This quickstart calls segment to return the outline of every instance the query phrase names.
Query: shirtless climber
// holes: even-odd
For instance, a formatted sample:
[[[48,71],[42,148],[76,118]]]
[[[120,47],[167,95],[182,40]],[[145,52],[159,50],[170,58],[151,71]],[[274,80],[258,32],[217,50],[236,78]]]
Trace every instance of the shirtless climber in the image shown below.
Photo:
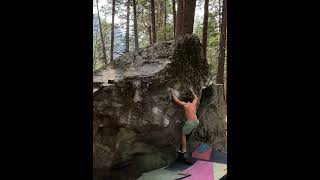
[[[185,153],[186,151],[186,135],[190,134],[192,130],[198,126],[199,125],[199,121],[197,118],[197,114],[196,116],[197,111],[196,106],[197,108],[198,99],[199,99],[194,92],[192,88],[190,88],[190,92],[191,90],[193,97],[193,101],[191,98],[189,101],[185,102],[179,100],[174,93],[172,88],[170,88],[170,91],[175,102],[180,105],[183,106],[185,113],[186,121],[184,127],[183,125],[182,133],[182,137],[181,141],[182,147],[180,153]]]

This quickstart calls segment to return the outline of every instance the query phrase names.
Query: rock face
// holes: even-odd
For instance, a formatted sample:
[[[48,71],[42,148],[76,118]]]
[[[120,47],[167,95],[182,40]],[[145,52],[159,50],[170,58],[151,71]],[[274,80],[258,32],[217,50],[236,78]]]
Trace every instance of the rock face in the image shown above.
[[[94,79],[93,106],[93,155],[94,179],[122,179],[121,175],[130,174],[138,177],[140,173],[162,167],[175,160],[176,156],[176,151],[179,147],[180,143],[181,128],[185,119],[182,108],[175,104],[168,92],[169,87],[175,88],[180,99],[192,96],[188,88],[192,87],[197,95],[201,96],[202,88],[208,78],[208,65],[205,58],[203,57],[199,38],[194,35],[187,35],[176,39],[156,44],[134,52],[127,53],[114,61],[112,66],[95,74]],[[205,127],[210,128],[209,116],[207,121],[203,121]],[[205,134],[211,131],[206,130],[198,134],[205,138]],[[128,180],[128,176],[122,178]]]

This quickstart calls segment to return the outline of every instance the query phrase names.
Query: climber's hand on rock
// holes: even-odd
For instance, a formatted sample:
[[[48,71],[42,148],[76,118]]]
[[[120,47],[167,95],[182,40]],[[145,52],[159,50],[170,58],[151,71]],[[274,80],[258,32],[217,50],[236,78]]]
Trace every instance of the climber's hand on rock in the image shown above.
[[[194,92],[192,87],[189,88],[193,95],[196,100],[194,101],[197,101],[198,97],[197,96]]]
[[[176,95],[174,91],[172,89],[171,94],[173,97],[176,97]]]
[[[169,92],[169,94],[173,94],[173,89],[172,88],[168,88]]]
[[[194,94],[194,92],[192,87],[189,87],[190,91]]]

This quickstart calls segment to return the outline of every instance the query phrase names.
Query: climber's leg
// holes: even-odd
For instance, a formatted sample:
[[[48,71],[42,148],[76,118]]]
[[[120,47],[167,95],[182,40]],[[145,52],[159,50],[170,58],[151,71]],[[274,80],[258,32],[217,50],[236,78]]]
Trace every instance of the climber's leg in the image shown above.
[[[190,137],[192,133],[192,130],[191,133],[187,135],[185,135],[186,137],[186,142],[188,142],[188,140]],[[182,142],[179,149],[180,152],[182,152]]]
[[[186,136],[186,141],[188,142],[189,139],[191,135],[193,130],[187,135]]]
[[[189,136],[192,130],[192,128],[193,128],[191,123],[189,122],[185,122],[185,123],[182,129],[181,142],[181,146],[180,151],[184,153],[185,152],[186,152],[187,137],[185,136]]]
[[[186,152],[186,136],[183,132],[182,135],[181,142],[182,148],[181,150],[183,153]]]

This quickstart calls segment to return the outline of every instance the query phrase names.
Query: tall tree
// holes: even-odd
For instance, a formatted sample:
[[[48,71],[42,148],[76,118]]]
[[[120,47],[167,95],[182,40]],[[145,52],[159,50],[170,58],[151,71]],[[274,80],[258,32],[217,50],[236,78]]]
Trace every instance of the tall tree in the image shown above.
[[[183,34],[192,34],[193,32],[194,16],[195,14],[196,0],[184,0],[184,19],[183,30]]]
[[[95,34],[95,44],[93,48],[93,64],[94,68],[96,64],[96,52],[97,40],[98,42],[97,38],[97,34]]]
[[[129,52],[129,28],[130,22],[129,24],[130,20],[130,0],[127,0],[127,5],[126,3],[127,7],[127,12],[126,27],[126,45],[125,52]]]
[[[202,37],[203,52],[204,56],[206,59],[207,46],[207,42],[208,26],[208,14],[209,0],[205,0],[204,12],[203,27],[203,37],[202,35],[203,39]]]
[[[98,16],[100,31],[100,35],[102,44],[103,58],[105,62],[106,65],[107,63],[107,59],[106,55],[105,44],[103,34],[101,22],[99,10],[98,4],[98,0],[96,0],[96,4],[97,8]]]
[[[176,36],[183,35],[183,29],[184,13],[184,0],[179,0],[177,1],[178,5],[177,10],[177,15],[176,19],[177,17],[176,30]]]
[[[112,18],[111,33],[111,40],[110,55],[110,61],[113,61],[113,57],[114,43],[114,28],[115,30],[114,26],[114,22],[115,10],[115,0],[112,0]]]
[[[173,37],[175,37],[176,31],[176,12],[175,3],[176,5],[175,0],[172,0],[172,6],[173,10],[172,8],[173,16]]]
[[[154,43],[153,42],[152,37],[152,31],[151,26],[148,26],[149,40],[150,44]]]
[[[147,30],[148,32],[149,40],[149,44],[152,44],[153,40],[152,42],[152,30],[150,25],[149,24],[147,25],[144,20],[144,10],[142,10],[141,13],[142,14],[141,17],[142,17],[141,20],[142,23]],[[151,9],[149,6],[148,11],[149,15],[147,14],[147,15],[148,18],[146,19],[150,19],[150,16],[148,16],[151,14]],[[147,21],[150,23],[150,20]]]
[[[186,34],[192,34],[193,32],[194,16],[195,14],[196,0],[178,0],[177,20],[176,30],[176,35],[178,36]]]
[[[218,0],[218,20],[219,24],[218,29],[220,32],[221,22],[222,24],[221,19],[221,13],[222,15],[221,11],[222,7],[221,9],[221,0]]]
[[[151,13],[152,29],[152,36],[153,34],[152,38],[152,42],[155,43],[157,41],[156,34],[155,19],[155,7],[154,0],[150,0],[151,4]]]
[[[163,24],[163,11],[164,7],[163,4],[163,0],[159,0],[161,1],[157,1],[160,3],[156,3],[155,6],[157,14],[156,21],[158,24],[158,30],[161,30],[161,28]]]
[[[225,97],[225,101],[227,101],[227,77],[224,85],[224,88],[225,92],[224,93]]]
[[[137,25],[137,20],[136,5],[136,0],[133,0],[133,5],[134,21],[134,32],[135,46],[135,50],[138,50],[139,48],[138,34]]]
[[[227,0],[223,0],[222,11],[222,22],[220,28],[220,34],[219,50],[218,65],[217,72],[216,83],[220,84],[224,84],[224,73],[225,55],[226,35],[227,16]]]
[[[166,2],[166,0],[164,0],[164,38],[166,41],[166,37],[167,27],[166,29],[167,23],[167,10],[166,5],[167,7]]]

